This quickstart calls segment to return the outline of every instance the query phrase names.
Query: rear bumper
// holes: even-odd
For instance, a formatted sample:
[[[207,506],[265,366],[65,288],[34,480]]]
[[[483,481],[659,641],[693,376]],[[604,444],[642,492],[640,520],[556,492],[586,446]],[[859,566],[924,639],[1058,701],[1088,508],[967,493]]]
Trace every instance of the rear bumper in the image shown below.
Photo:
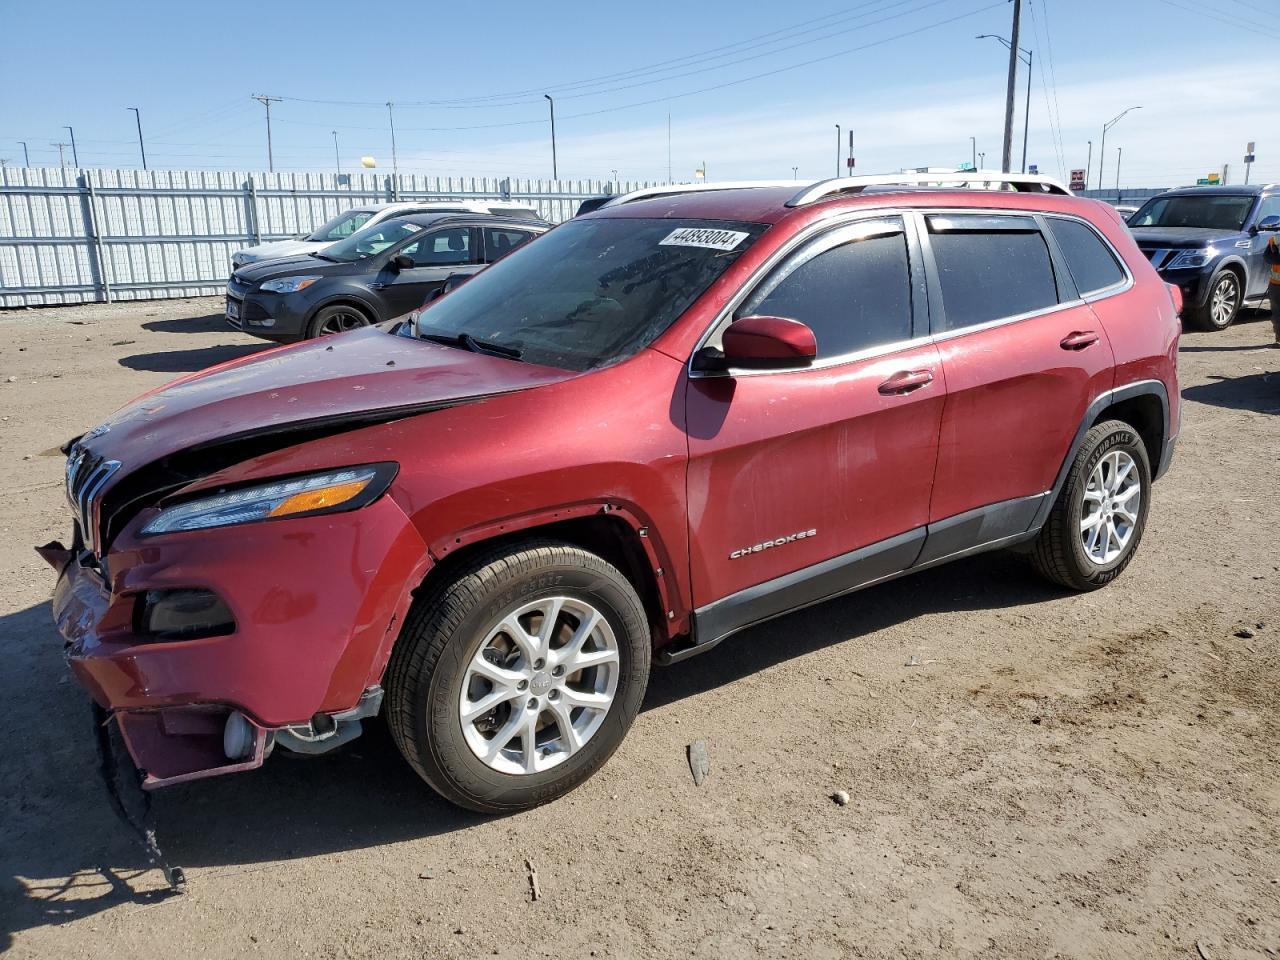
[[[423,574],[427,549],[394,500],[385,496],[368,507],[349,513],[136,539],[126,530],[108,556],[109,584],[89,554],[75,555],[52,544],[40,552],[61,569],[51,605],[71,671],[95,701],[115,718],[134,761],[149,787],[253,768],[262,763],[271,731],[308,722],[317,714],[337,715],[357,708],[367,687],[377,685],[410,598],[409,589]],[[230,634],[180,641],[159,641],[136,633],[135,608],[147,590],[194,588],[212,590],[233,610],[236,628]],[[223,747],[223,731],[232,710],[242,714],[251,727],[251,750],[230,761]]]

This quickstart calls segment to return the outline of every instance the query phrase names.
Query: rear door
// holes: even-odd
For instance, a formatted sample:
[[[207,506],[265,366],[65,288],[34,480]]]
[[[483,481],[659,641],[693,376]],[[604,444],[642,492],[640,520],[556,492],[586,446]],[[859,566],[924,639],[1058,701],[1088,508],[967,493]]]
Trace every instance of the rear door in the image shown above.
[[[938,351],[927,339],[927,306],[916,241],[899,216],[837,226],[798,248],[748,291],[732,316],[771,315],[802,321],[815,332],[819,354],[812,368],[769,372],[731,371],[729,376],[691,376],[685,398],[690,457],[688,482],[693,592],[699,607],[795,572],[795,577],[760,592],[760,603],[705,620],[718,633],[908,566],[918,551],[932,486],[944,392]],[[707,343],[718,348],[724,321]],[[866,557],[850,557],[851,552],[870,547]]]
[[[419,307],[444,284],[445,280],[453,273],[471,274],[480,268],[476,230],[468,225],[454,225],[431,230],[397,251],[393,255],[408,255],[413,261],[413,266],[397,271],[387,266],[377,278],[381,286],[375,286],[381,293],[387,308],[386,317],[400,316]]]
[[[922,215],[934,332],[947,382],[947,397],[941,425],[937,474],[929,513],[931,524],[981,509],[999,522],[948,526],[956,535],[931,536],[921,563],[974,544],[956,542],[971,533],[980,543],[1025,530],[1051,488],[1092,399],[1112,387],[1114,358],[1105,328],[1078,293],[1070,273],[1046,234],[1048,224],[1036,215],[960,211]]]
[[[487,226],[482,228],[483,242],[483,262],[487,264],[494,262],[530,240],[536,235],[533,231],[506,226]]]
[[[1249,243],[1248,255],[1249,261],[1247,298],[1267,296],[1270,280],[1270,265],[1265,260],[1265,251],[1268,241],[1277,234],[1270,232],[1260,232],[1253,235]],[[1280,216],[1280,194],[1263,196],[1251,222],[1254,226],[1267,217]]]

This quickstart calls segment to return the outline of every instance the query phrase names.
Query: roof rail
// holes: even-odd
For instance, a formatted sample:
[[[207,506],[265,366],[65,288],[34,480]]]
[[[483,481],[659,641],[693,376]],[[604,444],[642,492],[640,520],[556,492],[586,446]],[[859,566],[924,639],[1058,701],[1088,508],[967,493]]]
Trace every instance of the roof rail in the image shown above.
[[[858,194],[868,187],[881,186],[936,187],[941,186],[996,190],[1009,186],[1019,192],[1033,192],[1072,195],[1068,188],[1054,178],[1036,174],[1018,174],[989,171],[961,171],[951,172],[885,174],[836,178],[817,182],[799,192],[786,203],[788,207],[804,206],[838,194]]]
[[[724,190],[745,189],[767,187],[786,187],[795,185],[795,180],[749,180],[745,181],[730,181],[696,184],[670,184],[644,188],[614,197],[601,205],[601,209],[638,201],[666,196]]]

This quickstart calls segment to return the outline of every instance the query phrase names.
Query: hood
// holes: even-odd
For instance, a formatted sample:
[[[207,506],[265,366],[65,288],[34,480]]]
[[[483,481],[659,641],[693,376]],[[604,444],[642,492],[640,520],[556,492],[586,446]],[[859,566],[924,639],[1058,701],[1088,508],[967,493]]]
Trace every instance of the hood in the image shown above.
[[[1136,227],[1131,226],[1130,230],[1139,247],[1144,249],[1165,248],[1177,249],[1182,248],[1199,248],[1215,244],[1232,243],[1240,239],[1245,239],[1248,235],[1240,231],[1203,228],[1155,227]]]
[[[307,274],[325,276],[336,273],[350,273],[353,266],[367,265],[368,261],[342,262],[327,261],[307,254],[302,254],[247,264],[235,270],[233,276],[236,281],[248,285],[256,285],[274,278]]]
[[[249,263],[298,255],[309,251],[322,249],[328,244],[321,242],[292,239],[261,244],[243,249],[237,252],[235,256],[243,262]]]
[[[136,399],[78,440],[75,446],[90,462],[118,461],[120,465],[102,492],[115,506],[176,487],[240,461],[313,438],[380,422],[387,422],[571,378],[576,374],[393,335],[380,326],[263,352],[182,378]]]

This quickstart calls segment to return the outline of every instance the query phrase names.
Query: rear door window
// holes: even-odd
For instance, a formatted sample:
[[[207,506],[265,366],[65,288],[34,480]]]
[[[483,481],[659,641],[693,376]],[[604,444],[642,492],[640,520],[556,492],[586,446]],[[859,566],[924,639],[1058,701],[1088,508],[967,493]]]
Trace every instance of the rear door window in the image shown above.
[[[960,329],[1051,308],[1059,303],[1059,293],[1049,249],[1036,221],[1032,217],[947,214],[926,216],[930,241],[941,287],[945,318],[940,325],[935,317],[935,332]]]
[[[495,227],[486,227],[484,230],[485,262],[494,262],[529,240],[533,236],[529,231]]]
[[[910,265],[903,223],[898,217],[841,227],[805,246],[771,273],[735,312],[735,319],[752,315],[779,316],[803,322],[815,332],[819,361],[910,339],[912,316]]]
[[[471,263],[471,229],[467,227],[456,227],[435,231],[426,235],[399,251],[413,259],[415,266],[421,267],[458,265]]]
[[[1123,282],[1126,275],[1111,249],[1093,229],[1080,221],[1058,218],[1049,218],[1048,222],[1080,294],[1086,296]]]

